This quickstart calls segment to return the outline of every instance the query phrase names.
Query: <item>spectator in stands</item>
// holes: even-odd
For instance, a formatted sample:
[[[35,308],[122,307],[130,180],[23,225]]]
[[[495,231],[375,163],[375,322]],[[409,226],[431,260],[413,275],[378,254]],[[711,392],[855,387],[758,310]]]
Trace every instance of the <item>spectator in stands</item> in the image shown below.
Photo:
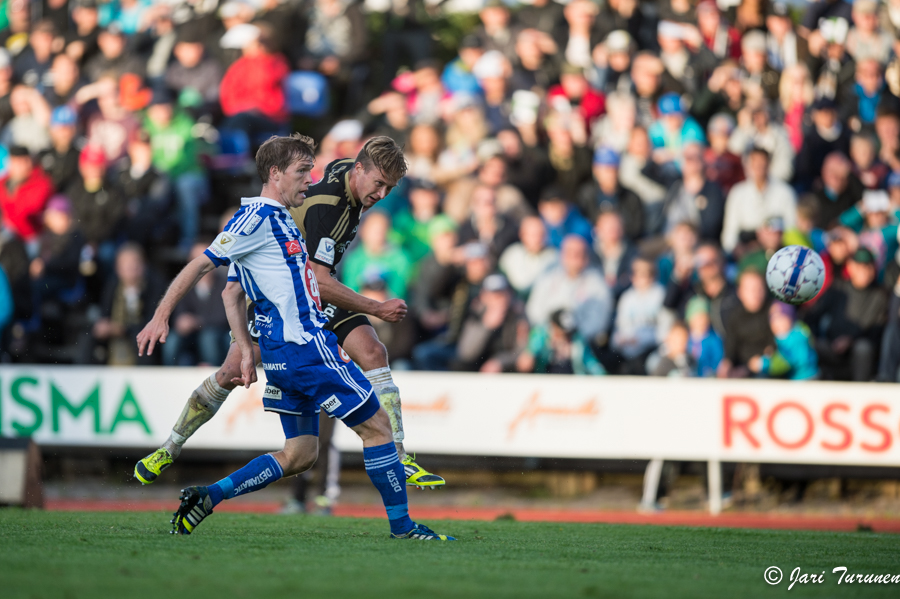
[[[42,214],[45,206],[53,192],[53,183],[39,166],[35,166],[27,149],[20,146],[13,146],[10,151],[7,173],[0,181],[0,208],[3,214],[4,228],[8,228],[29,244],[36,239],[42,228]]]
[[[775,340],[774,353],[752,357],[747,367],[755,374],[775,378],[787,378],[793,380],[810,380],[818,377],[818,360],[809,328],[804,324],[796,320],[796,307],[779,302],[774,302],[769,310],[769,319],[771,330]]]
[[[716,183],[706,180],[703,159],[703,147],[697,143],[690,143],[684,147],[680,180],[670,187],[666,195],[664,207],[665,231],[669,231],[678,223],[691,223],[698,232],[700,240],[717,240],[721,237],[725,208],[725,197],[721,189]]]
[[[766,34],[761,31],[755,30],[744,32],[741,42],[742,78],[744,87],[748,95],[761,100],[774,100],[778,98],[778,84],[780,74],[768,63]]]
[[[169,366],[212,365],[221,364],[227,353],[230,342],[230,330],[221,296],[226,284],[227,275],[218,268],[204,275],[181,301],[175,309],[172,316],[172,327],[166,342],[162,348],[162,363]],[[209,244],[199,243],[193,246],[188,257],[190,261],[202,254]]]
[[[57,195],[49,200],[43,215],[44,229],[39,239],[37,255],[29,264],[29,274],[34,283],[35,299],[39,304],[42,300],[56,301],[63,293],[74,290],[79,281],[79,264],[84,238],[73,218],[71,203],[63,196]]]
[[[687,304],[685,312],[685,321],[689,329],[688,351],[696,366],[695,376],[707,378],[715,377],[719,366],[724,356],[724,348],[722,340],[711,327],[710,312],[710,305],[708,300],[701,296],[694,296]]]
[[[581,186],[589,180],[591,175],[591,151],[586,145],[587,135],[579,123],[574,123],[568,116],[553,112],[549,115],[544,123],[549,142],[548,151],[551,163],[555,173],[555,182],[564,192],[566,198],[575,198]]]
[[[592,229],[590,224],[570,202],[566,200],[563,190],[556,186],[549,186],[542,191],[538,206],[538,212],[548,233],[548,243],[551,247],[559,248],[564,238],[572,234],[579,235],[587,241],[592,240]]]
[[[616,210],[622,215],[623,224],[626,236],[631,240],[639,239],[644,234],[644,220],[643,207],[639,198],[634,192],[621,186],[618,179],[619,156],[612,148],[600,147],[595,151],[593,163],[594,181],[585,184],[579,192],[578,203],[582,212],[592,221],[596,221],[601,212]]]
[[[521,135],[515,128],[508,128],[497,133],[497,139],[501,146],[506,167],[506,181],[521,193],[530,208],[536,209],[542,188],[546,182],[553,180],[553,172],[546,150],[539,146],[526,146],[522,140]]]
[[[654,148],[654,160],[661,163],[668,162],[680,163],[682,159],[682,150],[686,144],[691,142],[706,143],[705,134],[701,126],[690,116],[685,111],[681,97],[675,93],[667,93],[660,98],[657,107],[660,117],[647,130]]]
[[[788,70],[794,67],[803,65],[809,58],[809,49],[805,38],[797,34],[792,17],[789,3],[780,0],[770,3],[765,22],[768,33],[767,38],[767,62],[784,77]]]
[[[471,243],[463,248],[464,269],[462,278],[458,281],[450,294],[444,322],[445,327],[439,335],[429,341],[417,345],[413,352],[413,365],[418,370],[447,370],[455,355],[455,346],[461,332],[465,317],[469,312],[470,305],[479,294],[484,280],[491,272],[493,264],[489,257],[488,248],[479,243]],[[441,322],[441,310],[432,315],[432,323]]]
[[[652,262],[639,256],[631,264],[631,287],[624,292],[618,300],[612,334],[610,340],[610,348],[620,356],[622,363],[616,374],[645,375],[644,364],[648,356],[662,341],[669,325],[662,310],[665,290],[656,280],[656,270]]]
[[[50,137],[53,144],[51,148],[40,155],[38,161],[41,167],[50,177],[55,189],[61,189],[78,174],[78,151],[74,146],[77,130],[77,115],[71,107],[64,105],[58,107],[53,111],[50,124]]]
[[[357,293],[365,281],[377,276],[385,280],[388,289],[393,297],[405,298],[411,274],[412,264],[408,256],[402,249],[389,243],[388,234],[391,224],[390,217],[383,211],[377,210],[368,214],[361,224],[359,233],[361,243],[347,255],[343,262],[343,282]]]
[[[597,219],[594,231],[595,235],[593,246],[597,268],[603,276],[616,301],[630,284],[631,264],[637,255],[637,248],[625,237],[621,214],[614,211],[601,212]]]
[[[781,216],[785,227],[793,227],[796,216],[796,198],[793,190],[785,183],[769,175],[770,154],[766,150],[754,146],[745,160],[745,171],[748,179],[733,187],[726,200],[725,213],[722,234],[722,246],[728,252],[732,252],[740,244],[752,239],[753,232],[768,218],[774,216]]]
[[[688,328],[682,323],[677,322],[669,329],[665,341],[657,352],[652,353],[648,358],[646,368],[647,373],[651,376],[672,377],[696,377],[697,366],[694,358],[688,350],[689,342]]]
[[[484,52],[483,42],[476,34],[469,34],[462,39],[458,48],[458,56],[446,64],[441,77],[442,83],[449,93],[454,94],[458,93],[475,94],[480,90],[477,80],[471,71]]]
[[[93,325],[93,335],[96,341],[106,344],[105,363],[115,366],[150,365],[156,363],[159,354],[138,356],[134,339],[145,323],[149,321],[164,290],[154,273],[148,270],[142,249],[138,246],[125,244],[117,251],[115,259],[115,277],[109,281],[103,295],[101,317]]]
[[[522,220],[519,230],[519,241],[512,244],[502,254],[498,264],[499,268],[506,276],[509,282],[520,298],[526,299],[537,280],[557,262],[559,254],[557,249],[548,245],[547,231],[542,220],[538,217],[530,216]]]
[[[418,327],[426,338],[433,337],[447,325],[450,317],[449,313],[451,298],[460,278],[458,264],[462,259],[462,253],[456,247],[456,231],[452,221],[441,219],[434,222],[430,231],[430,252],[421,261],[419,271],[411,286],[408,303],[411,311],[417,321]]]
[[[54,52],[53,48],[56,35],[56,28],[50,20],[42,20],[34,24],[28,37],[28,46],[16,56],[14,67],[14,75],[17,80],[41,93],[50,85],[49,76]]]
[[[48,130],[50,121],[51,113],[50,107],[37,90],[23,85],[16,85],[10,95],[10,105],[14,116],[0,134],[0,140],[8,147],[15,145],[22,146],[28,149],[31,154],[35,155],[49,148],[51,144]]]
[[[145,71],[146,61],[134,53],[127,51],[127,39],[126,34],[118,24],[112,24],[101,30],[95,40],[100,51],[83,63],[83,71],[88,80],[95,82],[105,76],[112,76],[115,80],[127,73],[134,73],[142,76]]]
[[[826,156],[835,152],[846,154],[849,150],[850,135],[846,128],[838,117],[837,105],[834,100],[826,98],[819,98],[811,105],[811,117],[813,126],[808,129],[802,140],[802,149],[797,156],[796,183],[801,189],[809,189],[820,176]]]
[[[749,268],[761,273],[766,271],[769,260],[783,245],[784,226],[781,217],[769,217],[756,232],[755,240],[747,245],[745,252],[738,262],[738,271],[742,272]]]
[[[670,280],[667,285],[664,306],[680,314],[684,314],[689,300],[693,297],[698,296],[705,298],[710,302],[709,313],[713,329],[720,338],[725,337],[725,324],[736,303],[735,290],[725,277],[724,269],[725,265],[723,252],[716,243],[704,242],[697,248],[693,263],[676,262]]]
[[[657,55],[649,51],[638,52],[632,61],[631,78],[633,85],[632,92],[637,101],[637,122],[643,127],[648,129],[655,123],[657,103],[664,92],[670,90],[664,86],[662,76],[664,69],[662,62]]]
[[[51,84],[45,88],[43,92],[45,98],[51,107],[55,108],[67,104],[74,103],[75,95],[85,84],[81,76],[77,61],[66,54],[59,54],[54,57],[49,74]]]
[[[394,214],[392,221],[392,228],[389,235],[390,240],[393,245],[400,247],[407,256],[416,271],[418,263],[430,252],[430,235],[436,219],[449,219],[445,215],[439,214],[441,199],[440,191],[438,187],[428,180],[410,179],[408,188],[409,198],[409,208],[404,207]]]
[[[866,189],[872,190],[885,188],[886,180],[890,172],[889,167],[878,159],[876,140],[872,135],[865,133],[858,133],[851,136],[849,156],[852,162],[853,175],[858,178]]]
[[[526,349],[520,353],[516,361],[516,370],[520,372],[532,372],[548,374],[606,375],[605,370],[593,353],[589,345],[578,332],[575,319],[571,312],[558,310],[551,314],[548,324],[533,327],[530,333]]]
[[[561,309],[568,310],[574,314],[578,331],[587,341],[601,345],[608,330],[614,306],[614,299],[601,273],[590,266],[588,254],[588,245],[582,237],[570,234],[564,238],[561,248],[560,265],[550,271],[535,283],[526,307],[527,315],[532,326],[542,326],[547,324],[552,313]]]
[[[847,261],[848,281],[836,281],[816,302],[806,319],[816,338],[816,349],[827,376],[839,380],[868,381],[874,376],[882,332],[887,320],[888,297],[886,291],[875,283],[876,273],[874,257],[869,250],[860,247]]]
[[[153,166],[168,177],[172,185],[177,203],[181,234],[180,247],[187,252],[199,231],[199,207],[209,199],[209,183],[199,161],[197,143],[192,134],[194,122],[187,114],[175,108],[174,101],[169,92],[164,90],[156,90],[147,111],[144,127],[149,135],[153,156]]]
[[[74,0],[71,12],[71,16],[74,27],[69,29],[64,38],[65,48],[65,53],[72,58],[81,66],[93,58],[99,51],[99,44],[98,40],[100,31],[99,25],[98,2],[94,0]]]
[[[527,343],[529,330],[522,305],[516,298],[505,277],[495,273],[485,278],[478,296],[470,305],[461,329],[452,366],[453,370],[474,371],[489,373],[510,372],[515,369],[516,360],[521,348]]]
[[[845,154],[835,152],[825,157],[821,172],[821,183],[815,186],[812,193],[818,204],[818,218],[816,224],[819,228],[826,229],[837,224],[840,215],[860,201],[864,190],[862,183],[852,174],[852,164]]]
[[[89,117],[86,126],[87,144],[102,149],[108,165],[122,159],[127,153],[127,142],[141,126],[138,119],[120,103],[118,81],[111,76],[103,75],[100,80],[85,86],[76,95],[76,102],[82,105],[95,99],[100,112]]]
[[[883,65],[876,59],[869,56],[858,61],[855,68],[855,84],[848,88],[841,102],[842,110],[842,117],[854,131],[858,131],[864,126],[873,126],[877,113],[880,108],[885,108],[896,112],[900,107],[900,100],[891,91],[885,83]]]
[[[465,222],[460,225],[458,232],[459,244],[465,244],[475,242],[487,245],[491,258],[495,262],[507,247],[514,242],[517,236],[518,225],[513,219],[498,213],[496,193],[491,188],[482,185],[475,188],[472,195],[471,204],[471,217]]]
[[[222,68],[214,58],[207,55],[202,38],[202,31],[193,22],[185,25],[179,30],[173,53],[175,60],[170,63],[165,74],[165,85],[180,94],[191,90],[201,97],[199,112],[203,114],[213,114],[218,112],[219,96],[219,86],[223,76]]]
[[[745,179],[741,157],[732,153],[728,148],[728,142],[735,125],[735,120],[728,114],[719,114],[712,117],[709,122],[708,131],[709,146],[704,153],[705,175],[708,180],[719,185],[723,193],[726,197],[734,185]]]
[[[657,232],[653,229],[661,223],[667,186],[661,183],[655,172],[658,168],[651,158],[652,148],[646,131],[643,127],[637,126],[632,129],[626,150],[620,157],[618,176],[622,186],[632,190],[640,199],[644,210],[645,234],[653,234]]]
[[[247,24],[237,26],[228,31],[222,42],[228,46],[241,49],[241,57],[228,68],[222,80],[219,91],[222,111],[227,118],[222,127],[228,129],[245,131],[252,140],[281,130],[287,119],[287,107],[283,87],[283,82],[290,69],[284,57],[271,52],[268,38],[261,26]]]
[[[760,102],[748,102],[737,115],[737,127],[733,132],[729,140],[729,148],[732,153],[744,156],[754,147],[762,148],[767,151],[770,157],[769,166],[769,174],[772,178],[786,183],[792,179],[794,172],[794,162],[795,154],[786,130],[782,125],[772,122],[772,118],[767,104]]]
[[[751,376],[750,364],[753,358],[774,351],[775,342],[768,320],[768,294],[763,274],[749,268],[741,274],[738,281],[737,297],[739,301],[729,313],[725,323],[725,353],[718,369],[718,376],[726,378],[745,378]]]
[[[783,123],[792,147],[799,160],[804,139],[804,131],[807,112],[815,97],[815,92],[808,69],[802,62],[785,68],[781,76],[779,87],[779,96],[781,113],[783,117]],[[800,177],[801,169],[798,165],[796,177]]]
[[[79,177],[73,180],[65,189],[64,194],[72,203],[74,215],[92,252],[104,268],[113,263],[118,226],[125,211],[125,200],[115,187],[105,187],[105,178],[107,170],[106,158],[102,149],[88,144],[82,151],[79,160]]]

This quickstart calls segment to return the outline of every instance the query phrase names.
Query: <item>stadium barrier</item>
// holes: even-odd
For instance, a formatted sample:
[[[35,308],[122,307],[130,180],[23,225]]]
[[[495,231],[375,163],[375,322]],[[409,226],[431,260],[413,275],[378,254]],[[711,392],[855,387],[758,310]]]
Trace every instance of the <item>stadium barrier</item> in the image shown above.
[[[402,392],[407,445],[419,453],[559,458],[701,461],[709,463],[710,510],[718,513],[721,494],[720,462],[739,462],[900,467],[900,385],[816,382],[514,375],[397,372],[393,375]],[[156,447],[166,438],[188,395],[212,370],[208,368],[139,368],[0,366],[0,436],[30,436],[40,445]],[[248,390],[237,389],[216,416],[190,440],[190,448],[276,450],[284,441],[278,417],[261,411],[265,374],[260,370],[260,381]],[[362,445],[352,432],[339,426],[334,441],[342,451],[360,451]]]

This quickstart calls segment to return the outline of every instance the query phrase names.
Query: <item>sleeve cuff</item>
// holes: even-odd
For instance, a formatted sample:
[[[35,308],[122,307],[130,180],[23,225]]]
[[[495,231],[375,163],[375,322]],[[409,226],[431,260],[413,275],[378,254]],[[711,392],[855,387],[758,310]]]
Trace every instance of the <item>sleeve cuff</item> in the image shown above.
[[[213,263],[217,267],[230,265],[230,260],[226,257],[220,257],[208,248],[203,252]],[[231,280],[230,276],[228,280]]]

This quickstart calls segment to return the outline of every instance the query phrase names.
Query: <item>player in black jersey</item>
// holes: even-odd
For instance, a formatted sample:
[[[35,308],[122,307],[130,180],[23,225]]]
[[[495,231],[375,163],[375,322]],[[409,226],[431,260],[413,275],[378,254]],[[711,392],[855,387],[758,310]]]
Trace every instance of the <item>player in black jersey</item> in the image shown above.
[[[433,489],[445,485],[444,479],[423,469],[405,452],[401,406],[398,389],[393,383],[386,349],[365,315],[370,314],[388,322],[399,322],[407,315],[407,305],[401,298],[378,302],[358,294],[334,278],[336,266],[356,235],[361,214],[386,196],[406,173],[406,163],[401,149],[392,139],[383,136],[370,139],[355,159],[336,160],[327,166],[322,181],[309,187],[301,207],[289,209],[305,240],[310,256],[310,264],[316,276],[324,311],[329,320],[327,328],[336,334],[340,346],[363,371],[390,419],[395,443],[406,473],[408,485]],[[169,438],[161,448],[139,461],[135,467],[135,478],[149,485],[177,458],[185,441],[216,413],[235,385],[233,379],[240,378],[241,351],[233,344],[225,361],[218,371],[203,382],[192,394]],[[169,315],[158,311],[145,329],[167,327]],[[156,334],[156,338],[165,341],[165,335]]]

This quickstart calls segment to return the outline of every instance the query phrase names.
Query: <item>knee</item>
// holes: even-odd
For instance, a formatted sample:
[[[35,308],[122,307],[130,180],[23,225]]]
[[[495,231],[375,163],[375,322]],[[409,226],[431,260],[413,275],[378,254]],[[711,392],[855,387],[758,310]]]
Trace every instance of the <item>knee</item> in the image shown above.
[[[366,371],[388,366],[388,353],[384,344],[374,338],[371,343],[367,344],[365,354],[365,364],[359,365]]]
[[[315,463],[317,459],[317,451],[309,453],[297,454],[282,453],[285,463],[281,463],[285,477],[300,474],[310,469]]]

